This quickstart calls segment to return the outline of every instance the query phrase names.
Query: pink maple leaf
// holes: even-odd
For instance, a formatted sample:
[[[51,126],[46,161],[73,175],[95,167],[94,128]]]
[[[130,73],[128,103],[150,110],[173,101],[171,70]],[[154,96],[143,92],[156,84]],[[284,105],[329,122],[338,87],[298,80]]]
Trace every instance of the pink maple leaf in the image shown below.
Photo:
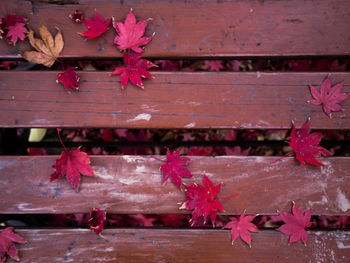
[[[28,31],[24,23],[17,23],[13,26],[9,26],[6,38],[15,45],[17,43],[18,39],[23,40],[24,40]]]
[[[343,88],[343,82],[338,83],[333,86],[331,86],[331,81],[329,76],[327,76],[327,77],[322,83],[320,88],[320,92],[315,86],[310,85],[310,90],[312,95],[314,99],[309,101],[308,102],[314,105],[322,105],[324,113],[325,112],[330,118],[332,112],[341,111],[342,109],[341,105],[339,103],[347,99],[348,95],[349,94],[341,93],[341,89]]]
[[[307,234],[306,230],[310,231],[312,233],[308,228],[313,224],[310,222],[311,216],[311,209],[307,210],[305,213],[295,205],[294,201],[293,203],[292,214],[291,214],[287,212],[280,212],[280,215],[282,220],[285,224],[278,228],[277,230],[287,235],[290,235],[289,243],[292,243],[297,241],[301,239],[304,244],[306,245],[307,239]],[[322,241],[323,241],[320,237],[316,235]]]
[[[114,42],[122,52],[124,50],[131,49],[137,53],[142,53],[144,50],[140,46],[144,46],[151,41],[152,37],[141,37],[144,35],[147,24],[147,20],[143,20],[137,23],[136,24],[136,19],[132,11],[127,15],[124,24],[121,22],[113,22],[113,26],[118,34],[115,38]]]
[[[219,70],[224,69],[223,62],[222,60],[205,60],[204,62],[203,69],[207,69],[211,71],[221,71]]]
[[[252,232],[258,232],[258,229],[256,225],[251,222],[256,216],[245,216],[245,212],[243,212],[240,216],[239,218],[234,217],[230,217],[230,222],[226,224],[224,228],[231,228],[232,243],[240,236],[242,240],[248,244],[250,248],[251,246],[251,237],[249,231]]]

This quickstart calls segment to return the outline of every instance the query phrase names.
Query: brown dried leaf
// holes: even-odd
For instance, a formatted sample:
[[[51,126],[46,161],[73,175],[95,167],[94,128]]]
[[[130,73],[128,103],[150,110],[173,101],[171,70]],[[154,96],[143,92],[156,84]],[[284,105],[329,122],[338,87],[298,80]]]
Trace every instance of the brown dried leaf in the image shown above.
[[[39,27],[39,32],[42,39],[35,38],[32,30],[29,31],[28,36],[30,43],[37,51],[27,51],[22,54],[22,57],[31,62],[34,62],[39,64],[43,64],[44,66],[51,67],[55,61],[58,57],[64,46],[64,43],[62,35],[59,29],[57,28],[58,32],[54,39],[51,34],[46,27],[41,23]]]

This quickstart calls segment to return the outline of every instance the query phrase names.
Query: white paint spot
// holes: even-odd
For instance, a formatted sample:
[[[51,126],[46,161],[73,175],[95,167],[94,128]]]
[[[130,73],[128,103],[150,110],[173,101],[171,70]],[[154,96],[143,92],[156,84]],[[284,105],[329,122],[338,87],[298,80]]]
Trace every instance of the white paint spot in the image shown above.
[[[149,121],[151,119],[152,115],[147,113],[143,113],[138,115],[134,118],[129,120],[127,120],[127,122],[131,122],[135,121],[144,120]]]
[[[138,174],[143,174],[149,172],[147,173],[151,172],[145,168],[147,167],[144,165],[138,165],[135,170],[135,173]]]
[[[187,103],[191,105],[198,106],[202,104],[197,102],[191,101]]]
[[[339,241],[337,240],[336,242],[339,249],[349,249],[350,247],[350,245],[343,245],[345,244],[341,241]]]
[[[54,122],[55,121],[51,121],[46,119],[35,119],[31,121],[30,120],[30,124],[50,124]]]
[[[136,178],[133,178],[129,177],[127,178],[119,178],[118,180],[119,182],[127,185],[131,185],[136,183],[140,183],[140,180]]]
[[[261,74],[258,70],[257,72],[257,78],[260,78],[261,76]]]
[[[249,11],[250,13],[254,12],[254,9],[252,8],[251,7]]]
[[[338,188],[337,191],[338,195],[337,193],[337,198],[336,200],[338,204],[338,207],[344,212],[346,212],[349,208],[350,210],[350,202],[346,197],[344,193],[339,189],[341,188]]]
[[[326,196],[324,195],[322,195],[322,200],[320,201],[308,201],[309,206],[311,207],[316,204],[323,205],[328,203],[328,200]]]
[[[186,125],[185,124],[185,128],[191,128],[195,127],[196,123],[195,122],[191,122],[193,123],[190,123]]]
[[[140,157],[131,156],[127,156],[125,155],[121,157],[128,163],[132,163],[136,162],[139,158]]]

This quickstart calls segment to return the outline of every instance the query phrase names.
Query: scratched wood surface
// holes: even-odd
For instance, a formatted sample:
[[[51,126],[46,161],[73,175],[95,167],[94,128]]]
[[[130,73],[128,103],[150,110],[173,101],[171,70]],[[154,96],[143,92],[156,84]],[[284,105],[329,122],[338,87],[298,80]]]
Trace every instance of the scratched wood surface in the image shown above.
[[[52,166],[57,156],[15,157],[2,156],[0,160],[0,213],[72,213],[89,212],[92,207],[97,207],[111,213],[140,213],[157,214],[190,213],[179,209],[178,203],[184,202],[186,195],[177,189],[171,182],[161,186],[161,174],[159,170],[161,162],[148,156],[91,156],[91,164],[98,178],[83,177],[79,193],[70,187],[64,178],[50,183],[49,176],[53,171]],[[277,214],[277,210],[284,211],[291,211],[291,201],[295,201],[303,210],[311,208],[314,215],[350,215],[350,159],[345,157],[329,158],[323,159],[326,167],[302,166],[292,157],[271,166],[276,157],[226,157],[195,157],[189,166],[194,178],[185,179],[185,183],[195,182],[202,185],[204,172],[215,184],[222,183],[221,197],[239,194],[238,196],[222,202],[226,214],[241,213],[245,208],[248,213],[257,214]]]
[[[312,99],[308,84],[319,86],[328,73],[249,73],[209,72],[196,73],[180,72],[154,72],[155,79],[145,82],[145,91],[129,84],[124,91],[120,87],[120,77],[110,77],[108,72],[80,72],[81,82],[79,92],[66,92],[61,84],[56,84],[57,72],[1,72],[0,73],[0,127],[87,127],[162,128],[290,128],[292,119],[299,127],[320,108],[305,102]],[[336,112],[331,120],[324,113],[320,112],[311,124],[314,129],[322,128],[327,129],[350,129],[350,99],[342,102],[345,112]],[[344,80],[343,92],[350,93],[350,73],[332,73],[333,84]]]
[[[104,240],[88,229],[35,229],[31,230],[15,230],[29,242],[25,244],[16,245],[19,249],[19,254],[22,262],[110,262],[126,263],[139,262],[179,263],[186,262],[201,262],[205,263],[220,262],[292,262],[328,262],[347,263],[350,256],[350,231],[321,231],[317,232],[326,242],[321,242],[313,235],[309,234],[306,247],[300,242],[288,246],[288,236],[273,230],[264,230],[259,233],[252,233],[252,249],[240,240],[235,241],[231,246],[231,238],[229,230],[177,229],[108,229],[103,231]]]
[[[349,28],[350,20],[350,1],[346,0],[311,1],[297,0],[267,1],[254,0],[250,1],[165,1],[161,0],[141,1],[88,1],[80,0],[78,5],[58,5],[22,0],[18,1],[2,0],[5,10],[28,18],[30,27],[36,30],[41,22],[48,26],[54,34],[56,25],[62,30],[65,42],[65,46],[61,56],[69,58],[88,57],[110,58],[122,56],[115,47],[111,47],[103,37],[86,41],[76,32],[82,32],[86,30],[85,24],[75,24],[67,17],[77,9],[83,10],[87,7],[86,18],[92,18],[95,9],[105,17],[114,17],[119,21],[123,21],[132,6],[138,19],[154,18],[148,25],[146,35],[156,34],[153,41],[146,48],[145,57],[208,57],[219,56],[223,57],[232,56],[238,57],[251,56],[259,56],[350,55],[350,32]],[[0,58],[20,58],[19,53],[31,49],[26,41],[14,47],[7,45],[4,41],[0,41]],[[112,26],[105,37],[112,42],[116,34]]]

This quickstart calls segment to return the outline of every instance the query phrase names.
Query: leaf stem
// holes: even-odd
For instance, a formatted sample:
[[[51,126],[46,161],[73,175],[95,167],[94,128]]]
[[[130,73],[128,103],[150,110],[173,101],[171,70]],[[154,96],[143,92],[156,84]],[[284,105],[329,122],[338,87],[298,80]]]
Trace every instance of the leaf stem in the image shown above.
[[[150,157],[155,159],[159,161],[166,162],[166,161],[160,159],[152,155]]]
[[[63,71],[65,71],[65,70],[62,57],[61,53],[59,53],[59,60]]]
[[[319,108],[315,113],[312,118],[312,121],[320,111],[322,109],[323,105],[322,103]]]
[[[283,156],[271,163],[272,166],[274,164],[286,157],[291,155],[293,153],[291,152],[287,153],[287,154]]]
[[[107,41],[113,48],[114,46],[114,44],[110,41],[103,35],[102,36],[106,42]]]
[[[232,195],[227,197],[218,197],[215,199],[229,200],[229,199],[239,195],[240,194],[234,194],[236,195]]]
[[[306,230],[308,231],[317,237],[320,241],[324,242],[324,239],[323,239],[318,235],[309,229]]]
[[[63,143],[63,142],[60,135],[59,128],[57,128],[58,137],[63,147],[67,154],[68,152],[68,151],[64,144]]]

